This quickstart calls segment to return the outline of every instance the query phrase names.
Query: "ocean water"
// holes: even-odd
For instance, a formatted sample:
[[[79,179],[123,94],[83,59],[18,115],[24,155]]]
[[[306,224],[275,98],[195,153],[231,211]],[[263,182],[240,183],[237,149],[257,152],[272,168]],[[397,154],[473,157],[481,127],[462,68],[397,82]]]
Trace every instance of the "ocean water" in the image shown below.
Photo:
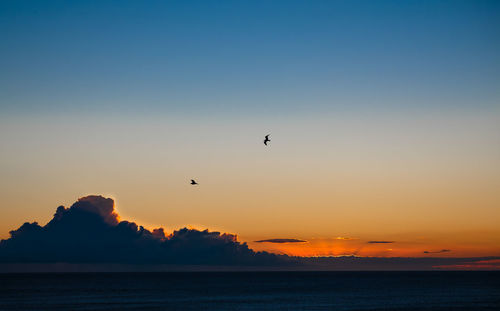
[[[192,272],[150,273],[76,273],[0,274],[0,310],[500,310],[500,272],[446,272]]]

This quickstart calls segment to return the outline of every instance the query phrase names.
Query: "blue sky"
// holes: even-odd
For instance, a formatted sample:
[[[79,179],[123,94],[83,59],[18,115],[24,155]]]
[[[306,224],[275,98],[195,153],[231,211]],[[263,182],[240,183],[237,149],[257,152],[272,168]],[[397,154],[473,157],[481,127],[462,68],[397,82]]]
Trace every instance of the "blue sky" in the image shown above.
[[[170,232],[185,225],[235,233],[249,242],[270,238],[329,239],[342,236],[391,241],[403,237],[412,243],[424,236],[434,239],[427,249],[454,249],[453,256],[499,254],[498,231],[500,192],[500,1],[261,1],[0,1],[0,224],[0,239],[24,221],[48,222],[57,204],[70,204],[85,195],[98,193],[115,199],[120,215],[152,228],[162,226]],[[413,254],[400,249],[399,255],[421,255],[423,250],[410,248]],[[265,134],[272,134],[268,148],[261,143]],[[201,187],[189,186],[190,178],[198,180]]]
[[[346,110],[372,111],[463,108],[488,110],[499,103],[500,37],[500,3],[493,1],[145,1],[50,1],[38,2],[3,1],[0,5],[0,68],[0,108],[3,115],[54,114],[70,115],[101,112],[121,114],[242,116],[268,113],[275,115],[321,114]]]

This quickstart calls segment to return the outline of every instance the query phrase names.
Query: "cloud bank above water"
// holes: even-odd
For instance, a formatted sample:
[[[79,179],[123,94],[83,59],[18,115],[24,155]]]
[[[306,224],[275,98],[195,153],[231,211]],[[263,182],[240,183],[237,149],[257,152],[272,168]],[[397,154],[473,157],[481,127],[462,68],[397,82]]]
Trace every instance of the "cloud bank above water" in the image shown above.
[[[250,249],[247,244],[238,242],[237,235],[183,228],[166,236],[162,227],[150,231],[133,222],[119,221],[119,217],[114,208],[114,200],[94,195],[81,198],[69,208],[59,205],[52,220],[43,227],[36,223],[25,223],[17,229],[10,231],[11,238],[0,241],[0,262],[33,262],[46,263],[50,262],[87,263],[137,263],[160,264],[194,264],[217,265],[266,265],[283,264],[284,256],[279,256],[265,252],[256,252]]]
[[[125,266],[124,271],[140,271],[146,266],[196,266],[223,267],[269,269],[336,270],[418,270],[441,269],[496,269],[498,257],[466,258],[438,258],[430,256],[425,258],[373,257],[344,256],[338,257],[297,257],[252,251],[245,243],[238,242],[236,235],[232,234],[183,228],[167,235],[162,227],[150,231],[133,222],[121,221],[114,208],[114,200],[100,196],[87,196],[80,199],[69,208],[62,206],[57,208],[52,220],[43,226],[35,222],[25,223],[17,229],[10,232],[11,238],[0,241],[0,272],[53,271],[93,271],[112,271],[114,267],[121,265],[134,265],[133,269]],[[296,244],[308,241],[298,239],[267,239],[258,242],[265,243],[291,243]],[[370,241],[366,243],[391,243],[394,241]],[[60,264],[76,265],[61,269]],[[449,252],[445,249],[431,253]]]

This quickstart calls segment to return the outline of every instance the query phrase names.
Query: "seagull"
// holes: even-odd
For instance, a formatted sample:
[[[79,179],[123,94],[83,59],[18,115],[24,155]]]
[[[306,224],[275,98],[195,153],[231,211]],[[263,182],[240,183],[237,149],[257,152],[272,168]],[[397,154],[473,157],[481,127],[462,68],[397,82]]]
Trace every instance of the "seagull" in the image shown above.
[[[266,146],[267,146],[267,143],[271,141],[269,138],[270,134],[269,134],[265,136],[265,140],[263,141]]]
[[[191,183],[189,184],[194,185],[198,185],[198,184],[195,180],[191,179]]]

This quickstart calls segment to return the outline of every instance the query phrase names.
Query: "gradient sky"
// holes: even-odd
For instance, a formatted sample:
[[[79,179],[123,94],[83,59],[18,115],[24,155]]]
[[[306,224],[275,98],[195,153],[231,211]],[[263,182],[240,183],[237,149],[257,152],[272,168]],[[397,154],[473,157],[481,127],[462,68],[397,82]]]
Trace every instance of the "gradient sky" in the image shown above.
[[[253,248],[298,255],[428,256],[423,251],[453,250],[435,256],[500,256],[500,1],[42,1],[1,1],[0,14],[0,238],[27,220],[46,224],[59,204],[69,206],[79,197],[96,193],[115,198],[120,217],[153,227],[162,226],[171,231],[185,225],[236,233]],[[271,238],[300,238],[308,243],[275,244],[251,242]],[[271,133],[271,146],[262,145],[263,135]],[[200,183],[199,188],[188,185],[192,177]],[[388,240],[396,243],[366,243],[371,240]]]

